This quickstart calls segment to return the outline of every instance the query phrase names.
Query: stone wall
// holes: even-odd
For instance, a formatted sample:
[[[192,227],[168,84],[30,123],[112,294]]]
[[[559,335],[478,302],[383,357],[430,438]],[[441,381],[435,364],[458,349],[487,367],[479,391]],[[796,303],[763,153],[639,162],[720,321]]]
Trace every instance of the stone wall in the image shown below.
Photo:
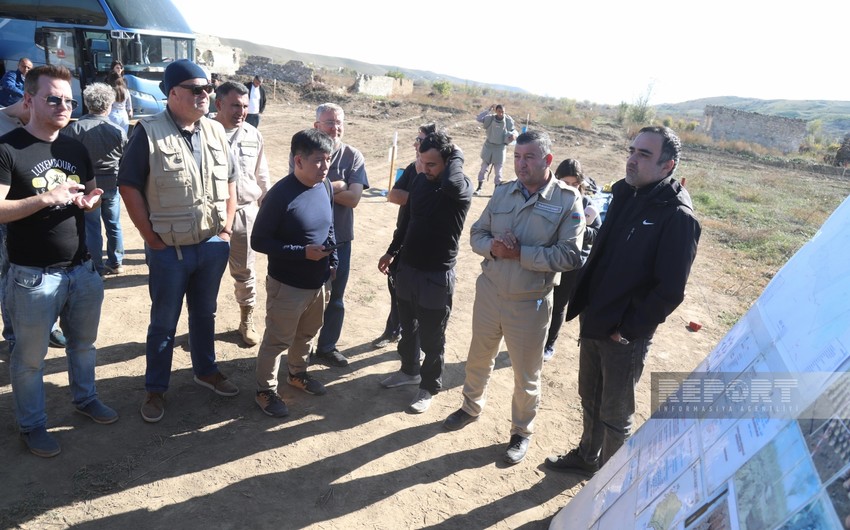
[[[206,35],[196,34],[196,62],[201,65],[206,67],[210,73],[215,73],[225,75],[231,75],[235,74],[239,66],[240,61],[241,49],[224,46],[217,37],[210,36]]]
[[[283,65],[273,64],[269,58],[257,56],[249,56],[241,67],[236,72],[236,74],[250,76],[260,75],[265,80],[269,80],[273,79],[284,82],[305,85],[314,83],[314,72],[312,68],[297,60],[292,60]]]
[[[376,96],[388,97],[392,95],[410,95],[413,91],[413,81],[406,79],[397,79],[392,77],[384,76],[358,75],[353,90],[358,93]]]
[[[806,135],[807,125],[804,120],[765,115],[718,106],[706,106],[704,112],[704,120],[703,129],[714,141],[745,141],[780,150],[784,153],[797,152]]]

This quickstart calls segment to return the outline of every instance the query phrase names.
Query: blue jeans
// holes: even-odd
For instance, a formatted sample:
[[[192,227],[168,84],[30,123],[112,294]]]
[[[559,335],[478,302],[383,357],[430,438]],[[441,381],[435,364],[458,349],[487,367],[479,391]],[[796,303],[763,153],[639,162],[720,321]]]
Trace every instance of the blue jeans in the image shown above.
[[[103,239],[101,231],[101,218],[105,228],[107,239],[107,266],[116,267],[122,264],[124,254],[123,239],[120,223],[120,197],[117,192],[117,188],[105,189],[100,200],[101,204],[100,209],[85,213],[86,245],[99,274],[103,271]]]
[[[95,382],[96,349],[94,345],[97,335],[103,297],[103,283],[90,260],[80,265],[70,268],[37,268],[11,264],[8,277],[6,303],[15,329],[16,343],[10,357],[10,370],[17,421],[22,432],[28,432],[46,424],[43,376],[44,362],[48,348],[50,331],[59,316],[67,342],[68,377],[74,405],[84,407],[97,397]]]
[[[583,430],[578,453],[588,462],[598,461],[601,466],[622,446],[632,433],[635,404],[635,388],[641,376],[652,339],[635,339],[625,346],[610,339],[599,340],[582,337],[580,345],[578,388],[583,411]]]
[[[317,353],[326,354],[336,349],[343,325],[345,309],[344,304],[344,295],[349,276],[351,255],[351,242],[347,242],[337,249],[338,261],[339,261],[335,279],[332,282],[330,300],[324,313],[324,323],[321,329],[317,343]]]
[[[200,244],[180,246],[183,259],[179,259],[175,246],[154,251],[145,245],[146,259],[149,269],[149,290],[151,301],[151,321],[148,329],[146,345],[146,358],[147,362],[145,385],[147,391],[164,393],[169,387],[175,335],[185,295],[188,312],[189,336],[192,366],[195,374],[199,376],[211,375],[218,371],[215,359],[214,337],[215,317],[219,288],[229,257],[229,243],[215,236]]]

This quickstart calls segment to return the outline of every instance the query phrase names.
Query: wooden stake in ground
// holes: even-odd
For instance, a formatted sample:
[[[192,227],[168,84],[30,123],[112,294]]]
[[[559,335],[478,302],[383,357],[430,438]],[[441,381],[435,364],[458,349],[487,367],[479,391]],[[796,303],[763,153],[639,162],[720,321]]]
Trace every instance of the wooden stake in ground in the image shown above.
[[[390,150],[389,161],[389,180],[387,190],[388,193],[393,187],[394,183],[395,164],[397,151],[397,141],[398,135],[397,130],[394,134],[393,144]]]

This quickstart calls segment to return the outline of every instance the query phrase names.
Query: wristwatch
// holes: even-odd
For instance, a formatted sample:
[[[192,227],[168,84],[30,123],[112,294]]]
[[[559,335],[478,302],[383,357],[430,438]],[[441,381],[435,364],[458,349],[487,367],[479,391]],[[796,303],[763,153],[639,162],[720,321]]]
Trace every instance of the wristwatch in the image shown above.
[[[627,345],[631,342],[630,341],[621,335],[618,341],[618,342],[623,345]]]

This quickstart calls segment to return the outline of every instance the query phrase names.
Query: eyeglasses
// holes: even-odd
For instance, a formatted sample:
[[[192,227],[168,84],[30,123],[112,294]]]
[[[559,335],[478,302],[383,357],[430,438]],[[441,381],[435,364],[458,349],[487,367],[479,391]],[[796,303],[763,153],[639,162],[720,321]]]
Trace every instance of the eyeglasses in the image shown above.
[[[48,97],[41,96],[46,102],[49,106],[54,107],[62,105],[71,109],[72,110],[76,109],[79,103],[75,100],[70,98],[64,98],[57,96],[46,96]]]
[[[198,96],[203,93],[210,94],[216,89],[212,84],[202,85],[189,85],[179,84],[178,87],[191,91],[193,95]]]
[[[424,139],[420,137],[416,137],[414,141],[417,144],[421,144],[424,140]]]

